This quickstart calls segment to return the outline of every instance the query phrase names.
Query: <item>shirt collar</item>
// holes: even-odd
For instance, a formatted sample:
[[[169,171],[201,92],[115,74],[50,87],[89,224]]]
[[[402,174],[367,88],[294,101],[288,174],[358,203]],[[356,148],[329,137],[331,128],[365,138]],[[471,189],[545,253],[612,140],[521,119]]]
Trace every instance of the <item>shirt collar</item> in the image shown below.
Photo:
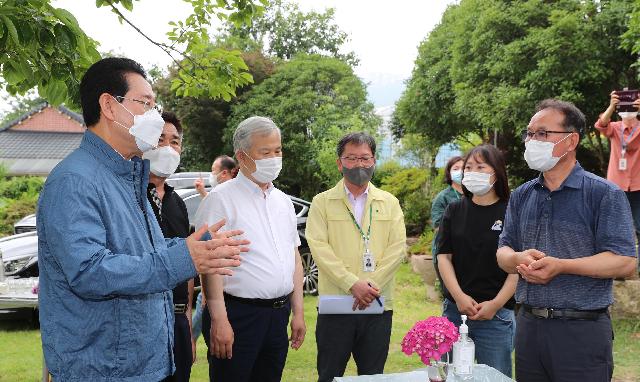
[[[581,166],[577,160],[575,164],[567,179],[566,178],[558,189],[559,191],[565,187],[577,189],[581,189],[585,170]],[[542,171],[537,178],[537,184],[544,187],[544,179]]]
[[[173,193],[174,188],[167,183],[165,181],[164,185],[164,189],[165,195],[169,195]],[[153,182],[148,182],[147,190],[150,190],[156,188],[155,184],[151,183]]]
[[[345,192],[344,179],[340,179],[334,187],[327,191],[329,199],[344,199],[348,193]],[[368,196],[373,200],[385,200],[385,194],[380,190],[373,184],[370,181],[367,190]]]
[[[640,120],[636,119],[634,119],[633,123],[629,126],[625,125],[624,122],[620,121],[620,126],[622,126],[622,129],[625,130],[630,130],[638,126],[639,123],[640,125]]]
[[[112,170],[118,175],[129,178],[132,174],[135,164],[143,161],[139,158],[134,156],[132,160],[127,160],[112,147],[101,138],[90,130],[87,129],[84,134],[80,146],[82,149],[86,150],[96,157],[100,163]]]
[[[350,200],[355,200],[357,199],[351,192],[347,187],[348,186],[344,185],[344,189],[346,193]],[[360,198],[364,196],[365,200],[368,196],[369,190],[369,186],[368,184],[366,190],[357,198]]]
[[[269,196],[274,187],[272,182],[269,184],[266,190],[264,190],[261,188],[254,182],[245,176],[242,171],[238,171],[236,179],[253,193],[258,196],[263,197]]]

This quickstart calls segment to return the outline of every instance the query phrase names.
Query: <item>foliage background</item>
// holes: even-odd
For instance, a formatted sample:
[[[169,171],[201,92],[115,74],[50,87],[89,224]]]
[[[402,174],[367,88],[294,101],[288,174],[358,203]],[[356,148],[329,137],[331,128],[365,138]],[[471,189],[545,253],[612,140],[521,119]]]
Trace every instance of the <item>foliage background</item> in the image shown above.
[[[40,177],[7,177],[4,168],[0,165],[0,237],[13,234],[13,224],[27,215],[34,213],[36,206],[39,193],[44,183],[44,179]]]

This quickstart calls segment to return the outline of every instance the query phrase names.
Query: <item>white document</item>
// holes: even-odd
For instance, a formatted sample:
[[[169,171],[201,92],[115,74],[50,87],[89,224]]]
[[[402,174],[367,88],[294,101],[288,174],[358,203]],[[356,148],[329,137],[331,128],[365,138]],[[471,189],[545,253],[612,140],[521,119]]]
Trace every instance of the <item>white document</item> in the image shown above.
[[[352,295],[324,295],[319,297],[318,310],[319,314],[382,314],[384,310],[384,298],[382,295],[379,299],[382,305],[376,300],[372,301],[368,308],[362,310],[356,309],[354,312],[353,307],[355,299]]]

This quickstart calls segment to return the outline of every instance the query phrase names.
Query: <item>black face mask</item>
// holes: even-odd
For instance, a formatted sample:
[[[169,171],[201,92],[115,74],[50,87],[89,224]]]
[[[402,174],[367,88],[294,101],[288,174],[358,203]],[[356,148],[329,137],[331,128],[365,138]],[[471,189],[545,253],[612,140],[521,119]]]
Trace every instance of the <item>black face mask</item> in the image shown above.
[[[362,186],[370,181],[375,169],[375,165],[368,167],[355,167],[351,169],[347,168],[344,165],[342,168],[342,172],[345,178],[351,183]]]

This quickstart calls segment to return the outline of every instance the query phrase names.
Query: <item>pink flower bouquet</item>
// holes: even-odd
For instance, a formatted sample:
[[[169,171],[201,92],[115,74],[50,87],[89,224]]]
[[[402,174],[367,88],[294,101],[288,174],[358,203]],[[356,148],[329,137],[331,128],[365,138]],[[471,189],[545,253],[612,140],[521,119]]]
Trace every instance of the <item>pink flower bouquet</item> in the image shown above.
[[[458,340],[459,336],[457,327],[445,317],[432,317],[416,322],[405,336],[401,344],[403,352],[407,355],[417,353],[425,365],[430,365],[432,360],[437,361],[445,354],[451,351],[454,343]]]

